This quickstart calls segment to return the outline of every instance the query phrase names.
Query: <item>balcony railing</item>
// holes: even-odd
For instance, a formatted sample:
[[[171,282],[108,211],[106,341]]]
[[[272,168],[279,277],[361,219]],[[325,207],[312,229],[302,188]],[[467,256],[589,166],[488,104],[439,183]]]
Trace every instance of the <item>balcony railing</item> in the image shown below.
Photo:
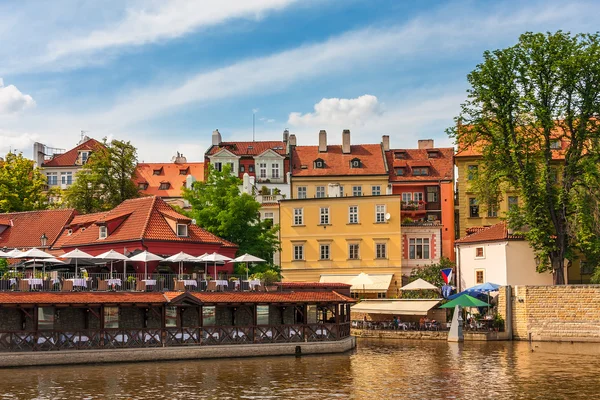
[[[283,195],[279,194],[280,195],[262,195],[260,194],[256,196],[256,201],[257,201],[262,204],[265,203],[276,203],[283,199]]]
[[[426,209],[426,203],[423,201],[402,201],[401,206],[401,210],[404,211],[425,211]]]

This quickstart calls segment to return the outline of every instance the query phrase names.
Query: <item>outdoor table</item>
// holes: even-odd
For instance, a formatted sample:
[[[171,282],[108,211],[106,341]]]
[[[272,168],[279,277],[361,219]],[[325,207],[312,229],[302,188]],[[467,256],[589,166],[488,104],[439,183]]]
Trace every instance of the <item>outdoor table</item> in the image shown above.
[[[67,279],[72,282],[73,282],[73,286],[76,287],[86,287],[87,289],[87,280],[83,278],[74,278],[70,279]]]
[[[250,289],[253,290],[256,286],[260,286],[261,284],[260,280],[252,280],[248,281]]]
[[[195,280],[182,280],[185,286],[192,286],[197,287],[197,281]]]
[[[217,286],[227,287],[228,285],[228,281],[226,280],[215,280]]]
[[[73,336],[72,341],[74,342],[72,343],[83,342],[88,342],[89,340],[90,339],[86,336]]]
[[[122,284],[122,283],[121,279],[113,278],[115,279],[106,279],[106,282],[108,286],[121,286]]]
[[[9,281],[11,286],[14,285],[16,285],[17,281],[15,278],[10,278]]]
[[[32,278],[28,279],[24,279],[29,282],[29,286],[42,286],[43,284],[43,280],[39,278]]]
[[[118,334],[114,336],[114,340],[118,342],[125,342],[129,340],[129,339],[128,335],[124,334]]]
[[[147,280],[142,280],[146,285],[147,286],[152,286],[156,285],[156,282],[158,282],[154,279],[145,279]]]

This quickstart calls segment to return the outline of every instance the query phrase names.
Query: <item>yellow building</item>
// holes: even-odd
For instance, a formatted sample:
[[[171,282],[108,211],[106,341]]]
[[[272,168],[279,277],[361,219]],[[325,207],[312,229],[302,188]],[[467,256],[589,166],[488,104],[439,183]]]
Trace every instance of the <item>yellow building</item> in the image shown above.
[[[402,254],[401,231],[401,199],[399,195],[377,195],[330,198],[290,199],[280,201],[281,243],[281,265],[284,281],[313,282],[332,282],[351,283],[352,279],[361,273],[367,273],[372,282],[363,286],[353,285],[352,289],[354,296],[375,297],[393,297],[398,295],[398,288],[402,286],[402,273],[409,274],[411,270],[403,271],[401,267]]]

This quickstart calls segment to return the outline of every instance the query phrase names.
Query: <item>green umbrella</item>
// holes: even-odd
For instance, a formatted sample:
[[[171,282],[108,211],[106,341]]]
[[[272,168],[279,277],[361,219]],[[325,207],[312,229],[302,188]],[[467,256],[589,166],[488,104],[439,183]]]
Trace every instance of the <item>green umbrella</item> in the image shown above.
[[[471,296],[465,294],[439,307],[442,308],[453,308],[457,305],[464,307],[489,307],[489,304],[479,300]]]

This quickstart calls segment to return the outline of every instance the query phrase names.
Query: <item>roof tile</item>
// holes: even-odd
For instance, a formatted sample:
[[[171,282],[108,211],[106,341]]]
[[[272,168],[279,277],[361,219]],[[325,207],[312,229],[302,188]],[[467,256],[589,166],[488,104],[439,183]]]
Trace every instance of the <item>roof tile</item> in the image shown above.
[[[93,151],[105,146],[103,144],[92,138],[91,138],[85,142],[80,144],[74,148],[62,154],[56,156],[46,162],[42,163],[42,167],[62,167],[75,166],[80,150],[88,150]]]
[[[362,145],[352,145],[350,154],[343,154],[341,145],[331,145],[327,146],[327,152],[319,152],[318,146],[296,146],[293,151],[292,159],[293,169],[292,176],[329,176],[352,175],[387,175],[388,173],[381,145],[379,144],[366,144]],[[351,168],[350,163],[355,158],[360,159],[363,168]],[[315,160],[322,159],[325,164],[325,168],[315,168]]]
[[[282,141],[254,141],[252,142],[221,142],[219,146],[213,146],[207,151],[206,155],[212,155],[218,153],[221,149],[225,149],[238,156],[253,156],[261,154],[267,150],[271,149],[284,157],[286,153],[286,144]]]
[[[476,228],[470,228],[472,233],[465,237],[456,241],[455,244],[464,244],[508,240],[522,240],[523,236],[517,235],[509,234],[506,222],[501,222],[499,223],[488,227]]]
[[[438,181],[442,179],[454,180],[454,148],[439,148],[437,149],[392,149],[386,152],[386,157],[389,168],[390,181],[394,182],[417,181]],[[429,175],[425,176],[413,176],[411,172],[413,167],[429,167]],[[404,175],[397,175],[395,169],[400,167],[406,169]],[[437,157],[430,159],[428,153],[433,150],[437,150]],[[394,156],[396,152],[401,152],[404,158],[398,159]]]
[[[64,226],[71,220],[75,213],[74,209],[59,209],[55,210],[43,210],[0,214],[0,218],[6,221],[12,221],[12,226],[9,225],[0,235],[0,248],[24,248],[41,247],[40,237],[45,234],[47,238],[47,245],[50,246],[56,241],[62,231]]]
[[[138,164],[134,181],[138,185],[144,183],[148,184],[148,188],[139,192],[146,195],[156,195],[167,198],[172,197],[182,197],[182,189],[186,182],[187,175],[191,175],[198,181],[204,181],[204,163],[199,162],[193,163],[183,163],[179,164],[173,163],[142,163]],[[160,190],[160,184],[166,182],[170,183],[170,188],[166,190]],[[161,170],[160,175],[154,175],[154,170]],[[179,172],[186,169],[186,174],[182,176]]]

